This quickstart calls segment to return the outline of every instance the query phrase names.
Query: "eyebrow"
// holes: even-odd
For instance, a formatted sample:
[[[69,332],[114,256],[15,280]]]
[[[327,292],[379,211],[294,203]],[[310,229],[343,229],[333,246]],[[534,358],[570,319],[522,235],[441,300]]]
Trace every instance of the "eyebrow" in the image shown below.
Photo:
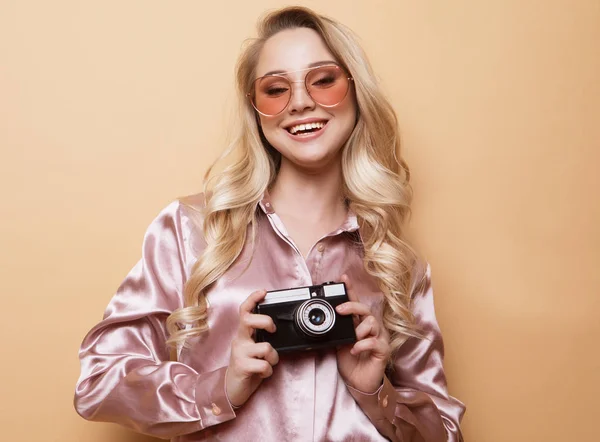
[[[307,67],[307,69],[324,65],[339,65],[338,63],[332,60],[323,60],[325,61],[321,61],[310,63]],[[262,76],[276,75],[283,74],[291,72],[297,72],[295,71],[291,71],[276,70],[272,71],[269,71]],[[297,71],[301,71],[305,69],[301,69]]]

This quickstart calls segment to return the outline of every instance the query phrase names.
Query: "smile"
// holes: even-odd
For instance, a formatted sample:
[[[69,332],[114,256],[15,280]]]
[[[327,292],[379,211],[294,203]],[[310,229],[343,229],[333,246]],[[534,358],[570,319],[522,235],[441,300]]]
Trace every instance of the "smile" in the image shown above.
[[[296,124],[285,128],[291,138],[298,140],[304,140],[313,139],[321,135],[329,121],[326,120],[319,120],[300,124]]]
[[[325,131],[328,123],[323,123],[315,127],[309,127],[311,128],[296,131],[293,135],[288,129],[287,132],[289,137],[296,141],[302,142],[306,142],[311,141],[321,136]],[[314,124],[316,123],[311,123],[311,126]]]
[[[302,124],[297,125],[287,128],[290,133],[294,135],[296,134],[301,135],[299,134],[309,133],[317,131],[321,129],[325,126],[326,122],[312,122],[314,123]]]

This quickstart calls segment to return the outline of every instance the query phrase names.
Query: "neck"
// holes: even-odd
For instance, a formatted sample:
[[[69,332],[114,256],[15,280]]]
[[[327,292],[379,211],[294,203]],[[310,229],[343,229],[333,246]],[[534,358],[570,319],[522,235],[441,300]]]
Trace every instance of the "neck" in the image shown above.
[[[307,170],[299,168],[283,158],[277,178],[270,191],[270,197],[276,212],[298,219],[310,214],[309,221],[330,221],[342,219],[346,216],[346,207],[342,195],[342,178],[341,163],[338,161],[320,170]]]

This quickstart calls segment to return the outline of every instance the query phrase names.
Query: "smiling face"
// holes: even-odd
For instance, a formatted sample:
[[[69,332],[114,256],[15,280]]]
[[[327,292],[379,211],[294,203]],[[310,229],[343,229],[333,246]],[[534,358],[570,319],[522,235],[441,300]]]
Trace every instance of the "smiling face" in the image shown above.
[[[282,156],[282,167],[287,167],[286,163],[308,171],[316,171],[327,167],[340,158],[341,149],[353,130],[356,119],[356,107],[352,83],[350,82],[348,92],[338,105],[327,107],[319,104],[309,95],[305,86],[305,78],[311,67],[338,64],[317,32],[308,28],[298,28],[279,32],[267,40],[260,54],[256,70],[256,79],[274,71],[287,78],[291,86],[291,99],[282,112],[274,116],[266,116],[259,113],[260,121],[264,135],[269,142]],[[328,77],[309,77],[309,84],[318,87],[329,81]],[[320,102],[327,105],[319,96],[316,90],[312,95]]]

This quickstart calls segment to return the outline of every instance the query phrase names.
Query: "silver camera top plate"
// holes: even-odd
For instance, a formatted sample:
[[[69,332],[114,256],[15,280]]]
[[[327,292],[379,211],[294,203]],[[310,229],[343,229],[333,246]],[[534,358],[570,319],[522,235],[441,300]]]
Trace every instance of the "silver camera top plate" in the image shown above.
[[[259,303],[263,305],[287,302],[293,302],[311,299],[313,297],[318,297],[317,293],[310,293],[310,287],[303,287],[301,288],[297,288],[271,291],[267,292],[266,297]],[[327,284],[323,285],[323,296],[328,297],[345,295],[346,294],[343,282],[334,284]]]

